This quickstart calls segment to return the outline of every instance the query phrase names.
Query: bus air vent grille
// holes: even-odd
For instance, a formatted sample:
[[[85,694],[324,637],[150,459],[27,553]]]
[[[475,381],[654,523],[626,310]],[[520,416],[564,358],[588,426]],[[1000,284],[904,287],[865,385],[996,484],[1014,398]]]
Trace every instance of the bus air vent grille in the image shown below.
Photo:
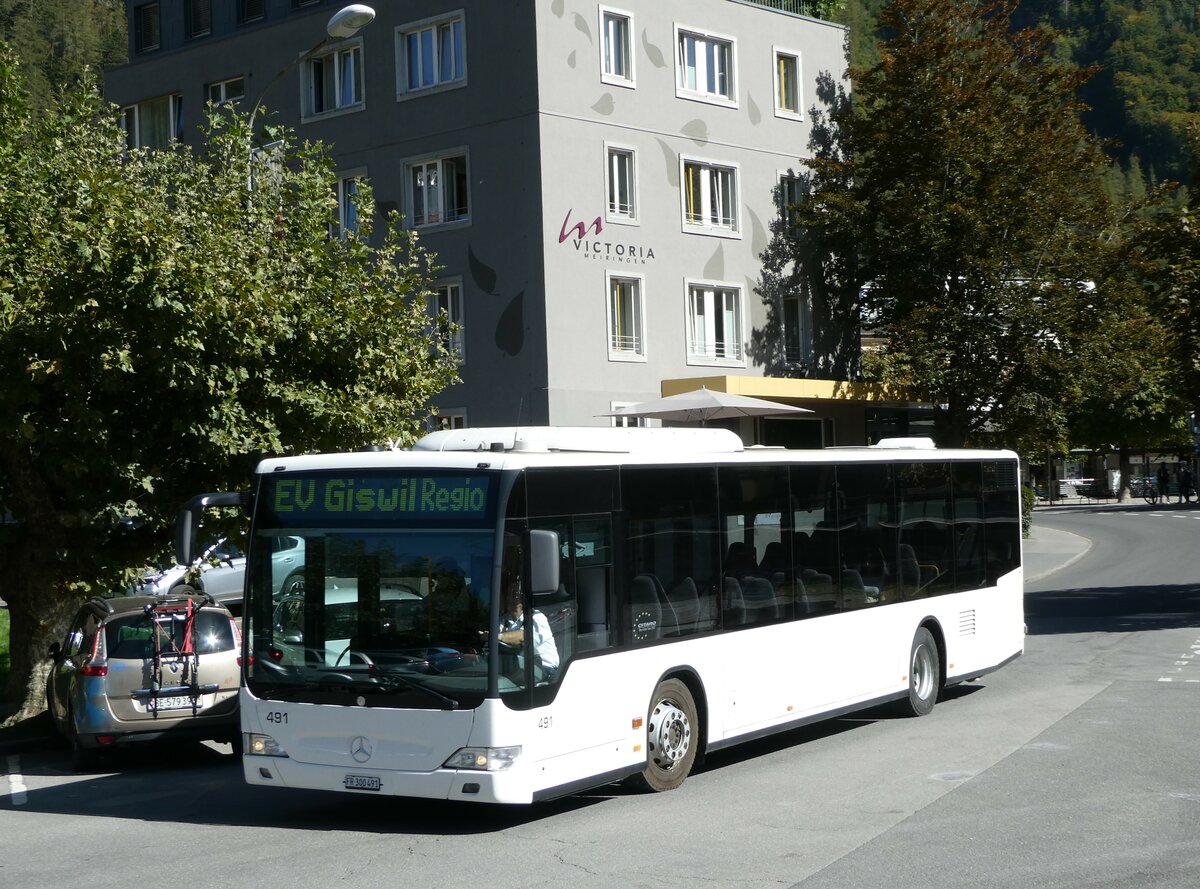
[[[976,634],[976,613],[974,609],[960,612],[959,623],[960,636],[971,636]]]

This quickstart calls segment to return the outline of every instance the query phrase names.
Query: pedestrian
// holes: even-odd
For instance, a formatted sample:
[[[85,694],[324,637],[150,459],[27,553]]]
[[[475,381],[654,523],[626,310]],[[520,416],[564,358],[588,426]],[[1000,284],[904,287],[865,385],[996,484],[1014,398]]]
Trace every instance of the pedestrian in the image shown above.
[[[1181,503],[1189,501],[1192,492],[1193,478],[1190,467],[1184,463],[1179,475],[1180,481],[1179,495]]]
[[[1165,463],[1161,463],[1157,475],[1160,499],[1165,503],[1168,494],[1170,473]]]

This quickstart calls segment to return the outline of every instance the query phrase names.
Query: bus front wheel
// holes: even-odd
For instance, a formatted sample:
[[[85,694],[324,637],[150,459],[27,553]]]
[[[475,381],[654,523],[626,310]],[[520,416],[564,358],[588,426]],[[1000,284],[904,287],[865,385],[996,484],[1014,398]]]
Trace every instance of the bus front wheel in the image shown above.
[[[899,702],[901,713],[910,716],[923,716],[929,714],[935,705],[940,687],[940,658],[936,642],[931,632],[926,627],[920,627],[915,633],[910,652],[909,667],[909,687],[907,697]]]
[[[673,790],[682,784],[690,772],[696,759],[698,723],[696,706],[688,687],[679,679],[667,679],[658,685],[651,700],[647,721],[647,764],[643,771],[635,777],[635,783],[647,790],[658,792]]]

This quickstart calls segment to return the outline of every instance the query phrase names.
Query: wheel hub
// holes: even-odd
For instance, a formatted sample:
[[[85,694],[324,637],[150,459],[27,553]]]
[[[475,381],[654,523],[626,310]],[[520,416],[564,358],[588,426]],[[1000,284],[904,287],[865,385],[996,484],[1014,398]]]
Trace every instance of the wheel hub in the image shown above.
[[[689,749],[692,729],[686,714],[673,703],[669,701],[660,701],[651,714],[648,736],[648,741],[653,761],[662,768],[670,768],[685,757]]]

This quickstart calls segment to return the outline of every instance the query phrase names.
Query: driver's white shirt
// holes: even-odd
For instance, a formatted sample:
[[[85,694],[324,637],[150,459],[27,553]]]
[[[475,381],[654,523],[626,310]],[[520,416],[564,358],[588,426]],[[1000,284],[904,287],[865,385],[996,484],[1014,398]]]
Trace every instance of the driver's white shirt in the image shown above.
[[[535,609],[532,613],[533,617],[532,627],[535,652],[542,667],[548,670],[556,670],[559,665],[559,656],[554,638],[548,621],[544,614]],[[520,630],[524,628],[524,621],[523,616],[507,619],[502,625],[502,631]]]

